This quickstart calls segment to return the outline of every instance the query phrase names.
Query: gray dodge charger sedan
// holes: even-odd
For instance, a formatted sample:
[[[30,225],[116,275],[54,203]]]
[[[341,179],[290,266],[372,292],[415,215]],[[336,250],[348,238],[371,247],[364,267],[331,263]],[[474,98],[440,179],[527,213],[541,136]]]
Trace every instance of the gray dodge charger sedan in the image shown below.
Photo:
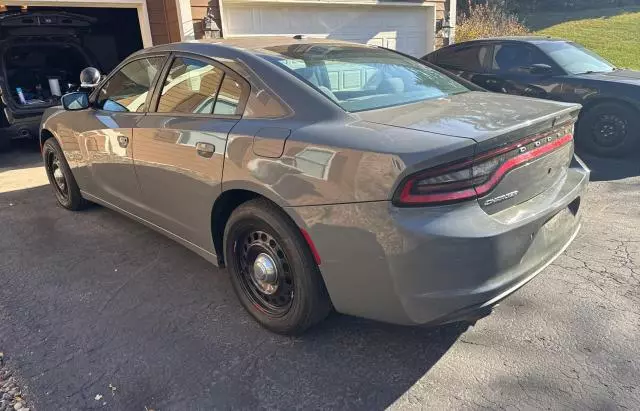
[[[89,91],[65,95],[62,108],[49,108],[40,127],[44,164],[59,205],[77,211],[92,201],[129,216],[170,237],[219,266],[226,266],[240,302],[257,321],[274,332],[293,335],[324,319],[333,308],[339,312],[398,324],[439,324],[460,320],[473,320],[489,313],[492,307],[536,276],[568,246],[581,226],[581,202],[590,172],[574,154],[573,129],[580,106],[484,92],[416,59],[385,49],[329,40],[272,37],[172,44],[147,49],[132,55],[105,78],[89,68],[82,75]]]

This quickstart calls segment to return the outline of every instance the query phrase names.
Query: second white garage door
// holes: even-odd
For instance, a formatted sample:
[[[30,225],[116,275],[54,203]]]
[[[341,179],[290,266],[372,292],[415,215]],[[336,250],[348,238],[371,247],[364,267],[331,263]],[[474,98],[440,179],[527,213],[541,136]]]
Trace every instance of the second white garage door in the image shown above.
[[[333,5],[329,4],[315,5],[290,3],[285,5],[264,3],[258,4],[236,3],[231,1],[223,3],[223,32],[225,37],[268,35],[283,35],[290,36],[301,34],[316,37],[324,37],[370,44],[391,48],[419,57],[433,50],[435,26],[435,8],[431,6],[417,5],[395,6],[373,5]]]

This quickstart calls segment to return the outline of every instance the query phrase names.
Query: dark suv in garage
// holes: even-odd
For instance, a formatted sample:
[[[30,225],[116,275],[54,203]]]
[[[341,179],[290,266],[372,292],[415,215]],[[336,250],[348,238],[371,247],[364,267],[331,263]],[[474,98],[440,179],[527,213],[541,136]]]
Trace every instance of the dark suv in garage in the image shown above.
[[[6,148],[12,139],[21,138],[37,138],[40,119],[45,109],[58,104],[60,96],[78,87],[77,81],[80,71],[85,67],[97,64],[83,44],[83,35],[89,32],[96,19],[92,17],[65,12],[23,12],[17,11],[0,14],[0,91],[1,95],[0,112],[0,149]]]

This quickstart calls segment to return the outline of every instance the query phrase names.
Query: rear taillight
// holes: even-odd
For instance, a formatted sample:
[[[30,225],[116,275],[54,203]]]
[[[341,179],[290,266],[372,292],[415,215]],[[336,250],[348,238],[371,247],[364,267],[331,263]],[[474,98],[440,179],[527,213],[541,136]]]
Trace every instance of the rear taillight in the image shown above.
[[[453,203],[478,198],[491,191],[509,171],[555,150],[560,147],[573,141],[573,124],[568,124],[560,127],[552,132],[529,137],[509,145],[477,155],[473,157],[420,172],[407,177],[398,188],[394,197],[394,204],[400,206],[436,205]]]

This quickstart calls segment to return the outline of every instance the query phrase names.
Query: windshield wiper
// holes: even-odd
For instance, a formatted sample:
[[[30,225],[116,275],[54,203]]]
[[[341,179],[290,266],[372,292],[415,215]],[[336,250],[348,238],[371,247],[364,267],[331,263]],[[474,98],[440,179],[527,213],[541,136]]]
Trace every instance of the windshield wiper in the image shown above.
[[[577,73],[581,75],[588,74],[593,74],[608,73],[616,70],[615,68],[610,71],[588,71],[581,73]]]

